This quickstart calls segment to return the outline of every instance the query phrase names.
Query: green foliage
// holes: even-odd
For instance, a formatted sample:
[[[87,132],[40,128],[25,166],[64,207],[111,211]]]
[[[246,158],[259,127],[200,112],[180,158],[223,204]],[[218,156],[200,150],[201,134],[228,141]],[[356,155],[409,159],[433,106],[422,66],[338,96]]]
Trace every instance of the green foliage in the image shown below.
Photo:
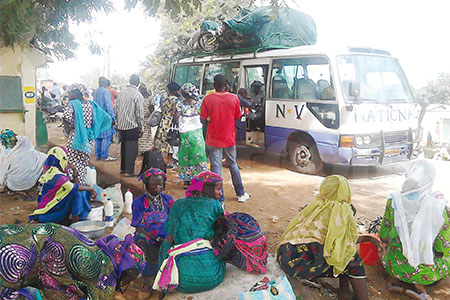
[[[55,56],[60,59],[67,59],[75,56],[74,51],[78,45],[75,41],[73,36],[69,31],[69,24],[73,23],[77,24],[90,21],[93,13],[101,11],[108,12],[112,10],[113,6],[109,0],[6,0],[0,1],[0,45],[8,47],[27,46],[31,43],[47,53]]]
[[[450,73],[440,73],[437,79],[430,81],[424,89],[425,95],[428,99],[430,103],[441,104],[450,104]]]
[[[158,91],[165,88],[168,82],[171,64],[175,62],[179,57],[189,52],[187,45],[188,41],[199,27],[202,22],[206,20],[210,20],[217,21],[234,16],[237,12],[240,6],[247,6],[251,4],[252,0],[231,0],[227,1],[203,0],[199,12],[195,14],[190,14],[183,11],[175,17],[170,16],[171,11],[167,12],[163,10],[158,15],[161,20],[161,38],[154,52],[146,58],[142,65],[141,75],[144,81],[151,90]],[[144,3],[149,1],[143,0]]]

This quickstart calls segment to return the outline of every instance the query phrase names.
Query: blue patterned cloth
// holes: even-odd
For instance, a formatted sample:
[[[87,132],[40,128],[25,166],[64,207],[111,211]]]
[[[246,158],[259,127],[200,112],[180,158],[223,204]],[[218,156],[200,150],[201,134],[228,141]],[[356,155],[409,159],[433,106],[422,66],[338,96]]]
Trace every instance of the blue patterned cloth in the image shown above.
[[[81,100],[77,99],[70,101],[74,109],[75,125],[75,135],[72,146],[74,150],[85,152],[90,154],[92,150],[90,146],[89,141],[94,140],[102,133],[110,129],[112,125],[112,120],[110,116],[95,102],[91,101],[93,110],[93,117],[94,121],[91,128],[86,128],[85,123],[84,125],[83,109]]]

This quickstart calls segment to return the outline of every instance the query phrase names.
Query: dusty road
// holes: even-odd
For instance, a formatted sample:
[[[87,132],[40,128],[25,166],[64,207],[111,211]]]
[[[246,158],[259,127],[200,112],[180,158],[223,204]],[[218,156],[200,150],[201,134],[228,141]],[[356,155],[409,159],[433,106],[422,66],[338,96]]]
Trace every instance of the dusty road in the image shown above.
[[[253,197],[245,203],[238,203],[234,194],[228,169],[223,169],[224,184],[226,200],[224,208],[228,211],[239,211],[251,214],[258,220],[268,239],[268,244],[272,253],[277,241],[290,221],[303,206],[313,200],[321,182],[326,174],[322,174],[318,176],[304,175],[286,169],[287,163],[277,155],[267,154],[252,148],[238,148],[239,165],[242,169],[241,174],[246,191]],[[383,213],[387,196],[392,192],[398,190],[403,180],[403,174],[409,163],[399,163],[376,168],[361,167],[357,168],[339,167],[329,168],[328,173],[339,173],[349,178],[353,196],[353,203],[357,210],[357,218],[369,221]],[[24,223],[34,207],[34,203],[23,201],[19,195],[16,200],[11,196],[0,194],[0,224],[17,223]],[[369,285],[370,299],[392,299],[401,300],[409,298],[391,294],[385,291],[387,276],[381,267],[367,267]],[[119,167],[118,162],[107,163],[108,177],[103,183],[112,184],[115,179],[119,179],[126,186],[132,187],[136,195],[142,187],[133,179],[126,179],[119,176]],[[450,199],[450,187],[447,179],[450,163],[435,162],[438,174],[434,190],[440,190]],[[450,300],[450,280],[447,279],[434,287],[429,288],[430,295],[437,300]],[[176,199],[183,196],[182,182],[178,180],[174,171],[170,170],[168,174],[169,178],[166,192]],[[304,287],[299,284],[295,284],[295,290],[303,295],[305,299],[332,299],[329,295],[323,294],[317,290]],[[65,140],[59,129],[51,126],[48,131],[53,143],[65,145]],[[125,296],[119,299],[134,299],[136,287],[141,283],[137,282]],[[118,145],[112,145],[112,155],[118,157]],[[103,178],[98,178],[101,185]],[[117,173],[115,176],[108,173]],[[138,171],[140,166],[138,162]]]

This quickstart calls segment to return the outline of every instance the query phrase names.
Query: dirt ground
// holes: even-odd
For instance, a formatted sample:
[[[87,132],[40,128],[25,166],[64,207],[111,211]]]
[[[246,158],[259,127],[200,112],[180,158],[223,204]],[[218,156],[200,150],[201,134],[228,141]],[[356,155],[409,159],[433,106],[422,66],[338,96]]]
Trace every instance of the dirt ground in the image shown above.
[[[277,155],[266,154],[259,150],[244,148],[238,148],[238,155],[242,178],[246,192],[251,193],[251,198],[245,203],[238,203],[234,194],[228,169],[223,169],[225,197],[225,210],[233,212],[238,211],[248,213],[256,218],[267,237],[269,249],[273,254],[277,242],[290,221],[304,205],[312,201],[325,174],[318,176],[304,175],[285,169],[287,163]],[[381,168],[352,168],[338,167],[329,169],[327,173],[339,173],[349,177],[353,196],[353,203],[357,210],[356,219],[368,221],[383,213],[387,195],[399,188],[403,178],[399,175],[404,172],[405,164],[396,164]],[[0,224],[24,224],[27,220],[27,216],[35,208],[35,202],[26,201],[23,196],[15,196],[2,193],[0,197]],[[134,179],[119,177],[119,162],[97,162],[91,158],[92,163],[96,165],[99,175],[98,182],[100,186],[105,187],[120,181],[124,188],[130,188],[136,196],[142,193],[142,186]],[[366,267],[369,289],[369,299],[382,299],[405,300],[409,297],[389,293],[385,289],[388,277],[381,266]],[[335,295],[326,291],[307,287],[291,279],[296,295],[302,295],[304,299],[335,299]],[[169,170],[166,192],[176,199],[184,196],[183,183],[177,179],[177,172]],[[437,285],[428,289],[430,296],[437,300],[450,300],[450,280],[446,279]],[[59,129],[53,125],[49,125],[49,136],[53,144],[65,145],[65,139]],[[117,296],[117,299],[136,299],[136,293],[142,283],[137,279],[124,296]],[[111,145],[111,155],[119,158],[118,145]],[[325,282],[337,287],[337,280],[332,279]],[[140,163],[138,158],[137,172],[140,168]]]

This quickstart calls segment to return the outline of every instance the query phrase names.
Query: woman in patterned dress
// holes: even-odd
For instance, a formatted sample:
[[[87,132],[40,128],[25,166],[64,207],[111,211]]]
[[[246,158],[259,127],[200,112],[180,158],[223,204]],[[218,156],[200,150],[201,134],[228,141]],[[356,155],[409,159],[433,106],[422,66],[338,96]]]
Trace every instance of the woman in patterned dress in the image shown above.
[[[164,91],[161,96],[160,109],[161,107],[162,117],[154,138],[154,144],[155,148],[161,151],[166,157],[165,158],[169,168],[174,166],[173,158],[173,148],[168,142],[167,136],[169,129],[173,126],[172,123],[176,105],[179,99],[179,92],[180,86],[175,82],[170,82],[167,86],[169,92],[168,94]]]
[[[214,225],[215,232],[212,244],[218,257],[223,257],[228,262],[249,273],[258,274],[264,274],[266,271],[267,258],[268,254],[266,238],[257,221],[249,214],[239,212],[229,213],[225,212],[224,216],[219,218]]]
[[[139,138],[138,143],[138,153],[142,154],[146,151],[150,150],[152,148],[153,142],[152,128],[149,124],[149,120],[151,115],[154,110],[154,106],[150,97],[150,95],[147,90],[146,84],[142,84],[138,87],[140,92],[144,98],[143,106],[144,108],[144,128],[142,137]]]
[[[348,299],[350,281],[357,300],[368,300],[368,293],[366,276],[362,260],[356,251],[356,243],[370,242],[381,248],[381,246],[377,239],[370,236],[362,236],[358,237],[356,224],[354,220],[355,211],[351,203],[351,193],[349,184],[345,177],[338,175],[333,175],[325,178],[320,187],[320,191],[315,200],[300,212],[289,224],[281,238],[277,252],[277,260],[284,272],[297,279],[315,280],[321,277],[339,277],[340,287],[338,294],[338,300]]]
[[[158,261],[160,245],[167,235],[164,230],[164,226],[174,202],[173,198],[169,195],[163,193],[167,177],[163,171],[155,168],[150,168],[138,179],[144,183],[145,193],[133,200],[132,209],[132,219],[131,226],[136,228],[134,235],[135,243],[142,249],[144,253],[146,263],[146,267],[143,273],[145,282],[139,294],[139,299],[147,299],[151,290],[152,276],[156,275],[158,268]]]
[[[431,285],[450,275],[450,228],[449,213],[446,207],[447,201],[440,192],[431,192],[435,176],[435,169],[431,163],[423,160],[414,162],[406,172],[401,191],[391,194],[387,202],[384,216],[379,234],[385,245],[385,251],[382,261],[386,272],[391,276],[389,290],[393,292],[405,293],[414,299],[432,299],[427,293],[425,286]],[[402,288],[399,281],[415,285],[416,291]]]
[[[108,300],[114,298],[115,290],[121,291],[123,286],[135,279],[145,266],[142,252],[134,243],[131,235],[126,236],[123,241],[112,235],[99,239],[95,243],[71,228],[51,223],[45,224],[29,224],[24,226],[8,225],[0,225],[0,299],[14,300],[25,299],[31,300],[36,299],[61,300],[78,300],[82,299],[91,300]],[[32,295],[27,287],[33,287],[40,290],[39,295]]]
[[[68,159],[66,150],[63,147],[57,146],[50,149],[43,165],[43,173],[38,182],[39,192],[37,202],[37,207],[29,217],[30,221],[37,221],[41,223],[45,223],[49,222],[60,223],[67,219],[71,214],[73,223],[78,221],[87,217],[91,209],[88,201],[91,195],[96,199],[96,192],[92,187],[80,185],[78,181],[76,168],[68,164]],[[72,183],[67,171],[71,168],[74,179]]]
[[[181,145],[178,153],[179,163],[179,167],[178,178],[184,181],[184,189],[188,188],[192,178],[203,172],[208,170],[207,163],[207,158],[205,150],[205,142],[203,134],[203,127],[200,118],[201,101],[199,98],[199,92],[195,85],[188,83],[182,85],[180,90],[183,97],[182,101],[178,102],[176,108],[176,118],[179,118],[179,126]]]
[[[76,168],[79,178],[80,184],[84,185],[86,182],[86,168],[89,164],[89,159],[95,141],[99,134],[111,128],[112,120],[110,116],[100,107],[95,102],[88,100],[89,93],[84,85],[78,84],[69,85],[69,96],[70,102],[65,107],[63,116],[63,120],[65,131],[68,135],[67,149],[69,156],[69,163]]]

